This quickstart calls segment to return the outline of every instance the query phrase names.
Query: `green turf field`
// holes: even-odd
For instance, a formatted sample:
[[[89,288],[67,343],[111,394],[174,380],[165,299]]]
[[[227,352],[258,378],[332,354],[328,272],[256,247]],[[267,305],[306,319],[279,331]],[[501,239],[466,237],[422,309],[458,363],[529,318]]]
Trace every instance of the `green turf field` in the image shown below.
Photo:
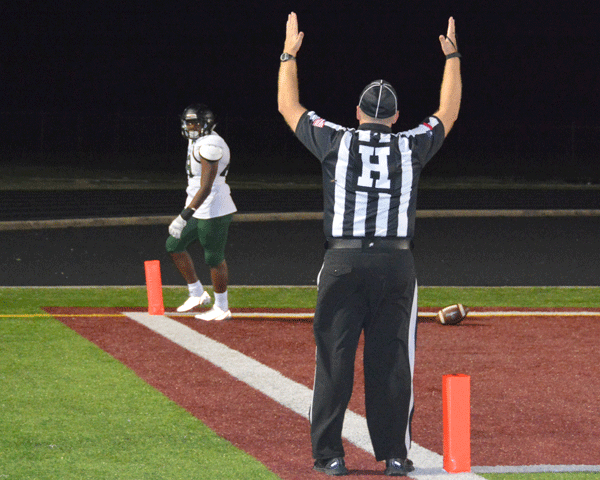
[[[42,311],[40,307],[147,307],[146,288],[111,288],[0,288],[0,419],[0,479],[168,479],[179,480],[194,478],[219,479],[273,479],[278,478],[258,462],[214,434],[193,416],[141,380],[129,369],[109,355]],[[422,288],[419,293],[421,306],[440,307],[459,302],[472,307],[578,307],[597,308],[600,304],[600,288]],[[230,288],[231,308],[252,307],[313,308],[316,296],[315,288]],[[532,480],[584,480],[600,478],[600,473],[571,473],[567,474],[484,474],[487,479]],[[187,294],[187,289],[165,287],[164,300],[166,308],[177,306]]]

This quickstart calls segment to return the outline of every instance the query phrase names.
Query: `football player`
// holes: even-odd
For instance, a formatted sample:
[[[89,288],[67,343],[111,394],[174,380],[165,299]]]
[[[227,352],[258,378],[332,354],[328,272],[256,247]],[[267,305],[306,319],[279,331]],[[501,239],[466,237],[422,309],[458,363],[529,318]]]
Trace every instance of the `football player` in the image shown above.
[[[207,321],[229,320],[232,316],[228,303],[228,269],[225,257],[225,249],[229,228],[233,215],[236,210],[226,178],[230,163],[230,150],[224,139],[214,131],[215,125],[215,115],[204,104],[192,104],[186,108],[181,116],[181,133],[188,141],[186,169],[188,179],[187,196],[185,207],[169,226],[169,236],[166,242],[166,250],[170,253],[175,265],[188,285],[189,297],[176,311],[181,312],[189,311],[201,305],[209,305],[212,299],[198,278],[192,259],[187,250],[191,243],[198,241],[204,250],[204,259],[210,270],[211,280],[215,296],[213,308],[195,317]]]

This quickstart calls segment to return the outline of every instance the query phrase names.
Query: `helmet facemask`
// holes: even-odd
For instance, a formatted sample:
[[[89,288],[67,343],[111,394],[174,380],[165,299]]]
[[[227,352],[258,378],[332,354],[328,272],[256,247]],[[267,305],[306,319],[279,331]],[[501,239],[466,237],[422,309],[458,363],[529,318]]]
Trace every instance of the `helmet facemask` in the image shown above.
[[[202,136],[209,135],[214,128],[215,124],[214,114],[203,104],[194,104],[185,109],[181,117],[181,130],[183,136],[189,139],[196,139]]]
[[[200,123],[197,121],[190,121],[182,120],[181,125],[182,135],[189,139],[195,139],[200,138],[202,129]]]

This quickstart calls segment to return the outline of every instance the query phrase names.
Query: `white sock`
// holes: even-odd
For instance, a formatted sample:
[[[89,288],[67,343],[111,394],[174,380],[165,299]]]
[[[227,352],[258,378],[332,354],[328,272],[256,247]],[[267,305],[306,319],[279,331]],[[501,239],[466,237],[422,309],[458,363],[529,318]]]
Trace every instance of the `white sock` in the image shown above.
[[[220,308],[221,310],[226,311],[229,309],[228,304],[228,294],[226,290],[224,293],[215,293],[215,300],[214,305]]]
[[[190,297],[199,297],[203,294],[204,290],[203,286],[200,281],[198,281],[192,284],[188,284],[189,294]]]

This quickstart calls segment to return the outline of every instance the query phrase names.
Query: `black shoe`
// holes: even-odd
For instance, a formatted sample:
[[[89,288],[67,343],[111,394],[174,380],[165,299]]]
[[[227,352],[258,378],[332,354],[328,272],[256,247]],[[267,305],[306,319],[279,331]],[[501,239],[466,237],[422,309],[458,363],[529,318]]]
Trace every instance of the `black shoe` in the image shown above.
[[[347,475],[348,471],[345,466],[344,457],[335,457],[337,458],[323,459],[318,459],[315,461],[313,469],[318,472],[333,476],[340,476]]]
[[[390,476],[406,476],[410,472],[414,471],[414,467],[413,462],[409,459],[394,458],[386,460],[386,464],[385,475]]]

